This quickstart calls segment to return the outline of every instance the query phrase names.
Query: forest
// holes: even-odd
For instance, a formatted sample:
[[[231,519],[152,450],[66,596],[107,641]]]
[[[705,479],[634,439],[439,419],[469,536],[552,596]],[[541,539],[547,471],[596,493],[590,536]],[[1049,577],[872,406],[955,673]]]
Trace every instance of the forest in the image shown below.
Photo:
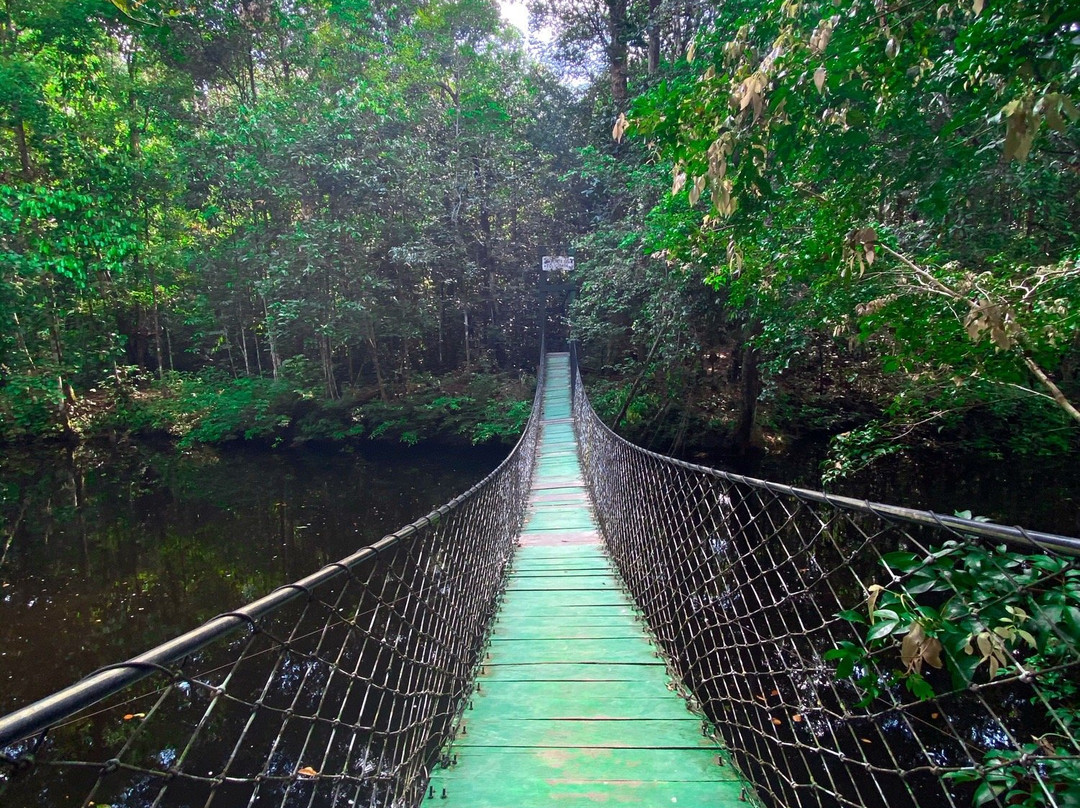
[[[527,416],[540,334],[540,255],[566,250],[577,258],[567,315],[582,349],[595,406],[610,424],[655,450],[693,458],[781,451],[796,436],[817,435],[829,448],[816,482],[828,484],[887,458],[929,446],[1001,459],[1075,458],[1080,442],[1080,6],[1055,0],[726,0],[530,0],[528,36],[506,22],[494,0],[0,0],[0,439],[8,443],[165,433],[182,445],[243,440],[280,448],[315,441],[513,440]]]

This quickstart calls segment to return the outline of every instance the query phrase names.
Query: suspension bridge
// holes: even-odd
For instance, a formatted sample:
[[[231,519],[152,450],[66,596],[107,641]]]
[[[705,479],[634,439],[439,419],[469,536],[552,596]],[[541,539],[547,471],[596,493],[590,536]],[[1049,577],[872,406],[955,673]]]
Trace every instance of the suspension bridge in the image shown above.
[[[1080,806],[1080,540],[804,490],[672,460],[628,444],[599,422],[584,393],[573,352],[543,357],[532,415],[517,448],[490,476],[458,498],[379,542],[135,658],[105,668],[62,691],[0,719],[0,801],[4,806],[508,806],[617,804],[651,806]]]

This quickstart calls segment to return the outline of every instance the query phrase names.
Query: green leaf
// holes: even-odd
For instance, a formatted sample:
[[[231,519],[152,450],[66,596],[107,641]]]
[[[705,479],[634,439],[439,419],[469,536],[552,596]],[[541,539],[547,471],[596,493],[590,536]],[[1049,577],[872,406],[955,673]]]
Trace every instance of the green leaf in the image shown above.
[[[934,689],[923,676],[917,673],[911,673],[905,679],[905,685],[912,694],[921,701],[926,701],[932,699],[936,695]]]
[[[867,640],[870,641],[886,637],[899,627],[899,620],[882,620],[872,626],[867,635]]]
[[[867,621],[864,615],[860,611],[849,609],[848,610],[844,610],[838,613],[838,616],[847,621],[855,623],[865,624]]]
[[[885,554],[881,559],[886,566],[901,572],[906,572],[914,569],[922,565],[922,560],[913,553],[898,551]]]
[[[973,797],[973,801],[976,806],[980,806],[996,800],[1007,788],[1003,785],[984,780],[977,788]]]

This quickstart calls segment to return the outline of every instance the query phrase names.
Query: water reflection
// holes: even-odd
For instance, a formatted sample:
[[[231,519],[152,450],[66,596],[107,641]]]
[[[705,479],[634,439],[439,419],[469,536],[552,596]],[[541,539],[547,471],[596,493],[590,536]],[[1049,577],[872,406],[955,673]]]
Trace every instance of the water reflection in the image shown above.
[[[458,494],[495,467],[504,453],[497,449],[375,450],[353,455],[310,452],[285,454],[201,451],[181,454],[140,444],[6,453],[0,460],[0,714],[65,686],[98,667],[126,658],[346,555]]]

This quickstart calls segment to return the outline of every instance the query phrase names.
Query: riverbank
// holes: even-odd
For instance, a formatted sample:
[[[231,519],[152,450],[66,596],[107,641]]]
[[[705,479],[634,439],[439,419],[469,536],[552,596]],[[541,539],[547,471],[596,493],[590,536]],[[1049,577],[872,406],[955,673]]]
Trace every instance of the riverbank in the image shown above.
[[[0,441],[12,444],[54,439],[76,442],[98,438],[159,437],[175,441],[180,447],[249,443],[276,449],[316,444],[368,442],[412,445],[428,443],[456,446],[492,443],[512,445],[522,430],[530,412],[535,380],[530,374],[456,372],[439,376],[417,373],[393,392],[375,387],[348,388],[337,398],[325,398],[311,381],[284,373],[277,378],[247,376],[236,378],[206,370],[199,373],[167,373],[161,379],[119,372],[79,392],[60,381],[44,385],[39,377],[10,380],[0,391]]]

